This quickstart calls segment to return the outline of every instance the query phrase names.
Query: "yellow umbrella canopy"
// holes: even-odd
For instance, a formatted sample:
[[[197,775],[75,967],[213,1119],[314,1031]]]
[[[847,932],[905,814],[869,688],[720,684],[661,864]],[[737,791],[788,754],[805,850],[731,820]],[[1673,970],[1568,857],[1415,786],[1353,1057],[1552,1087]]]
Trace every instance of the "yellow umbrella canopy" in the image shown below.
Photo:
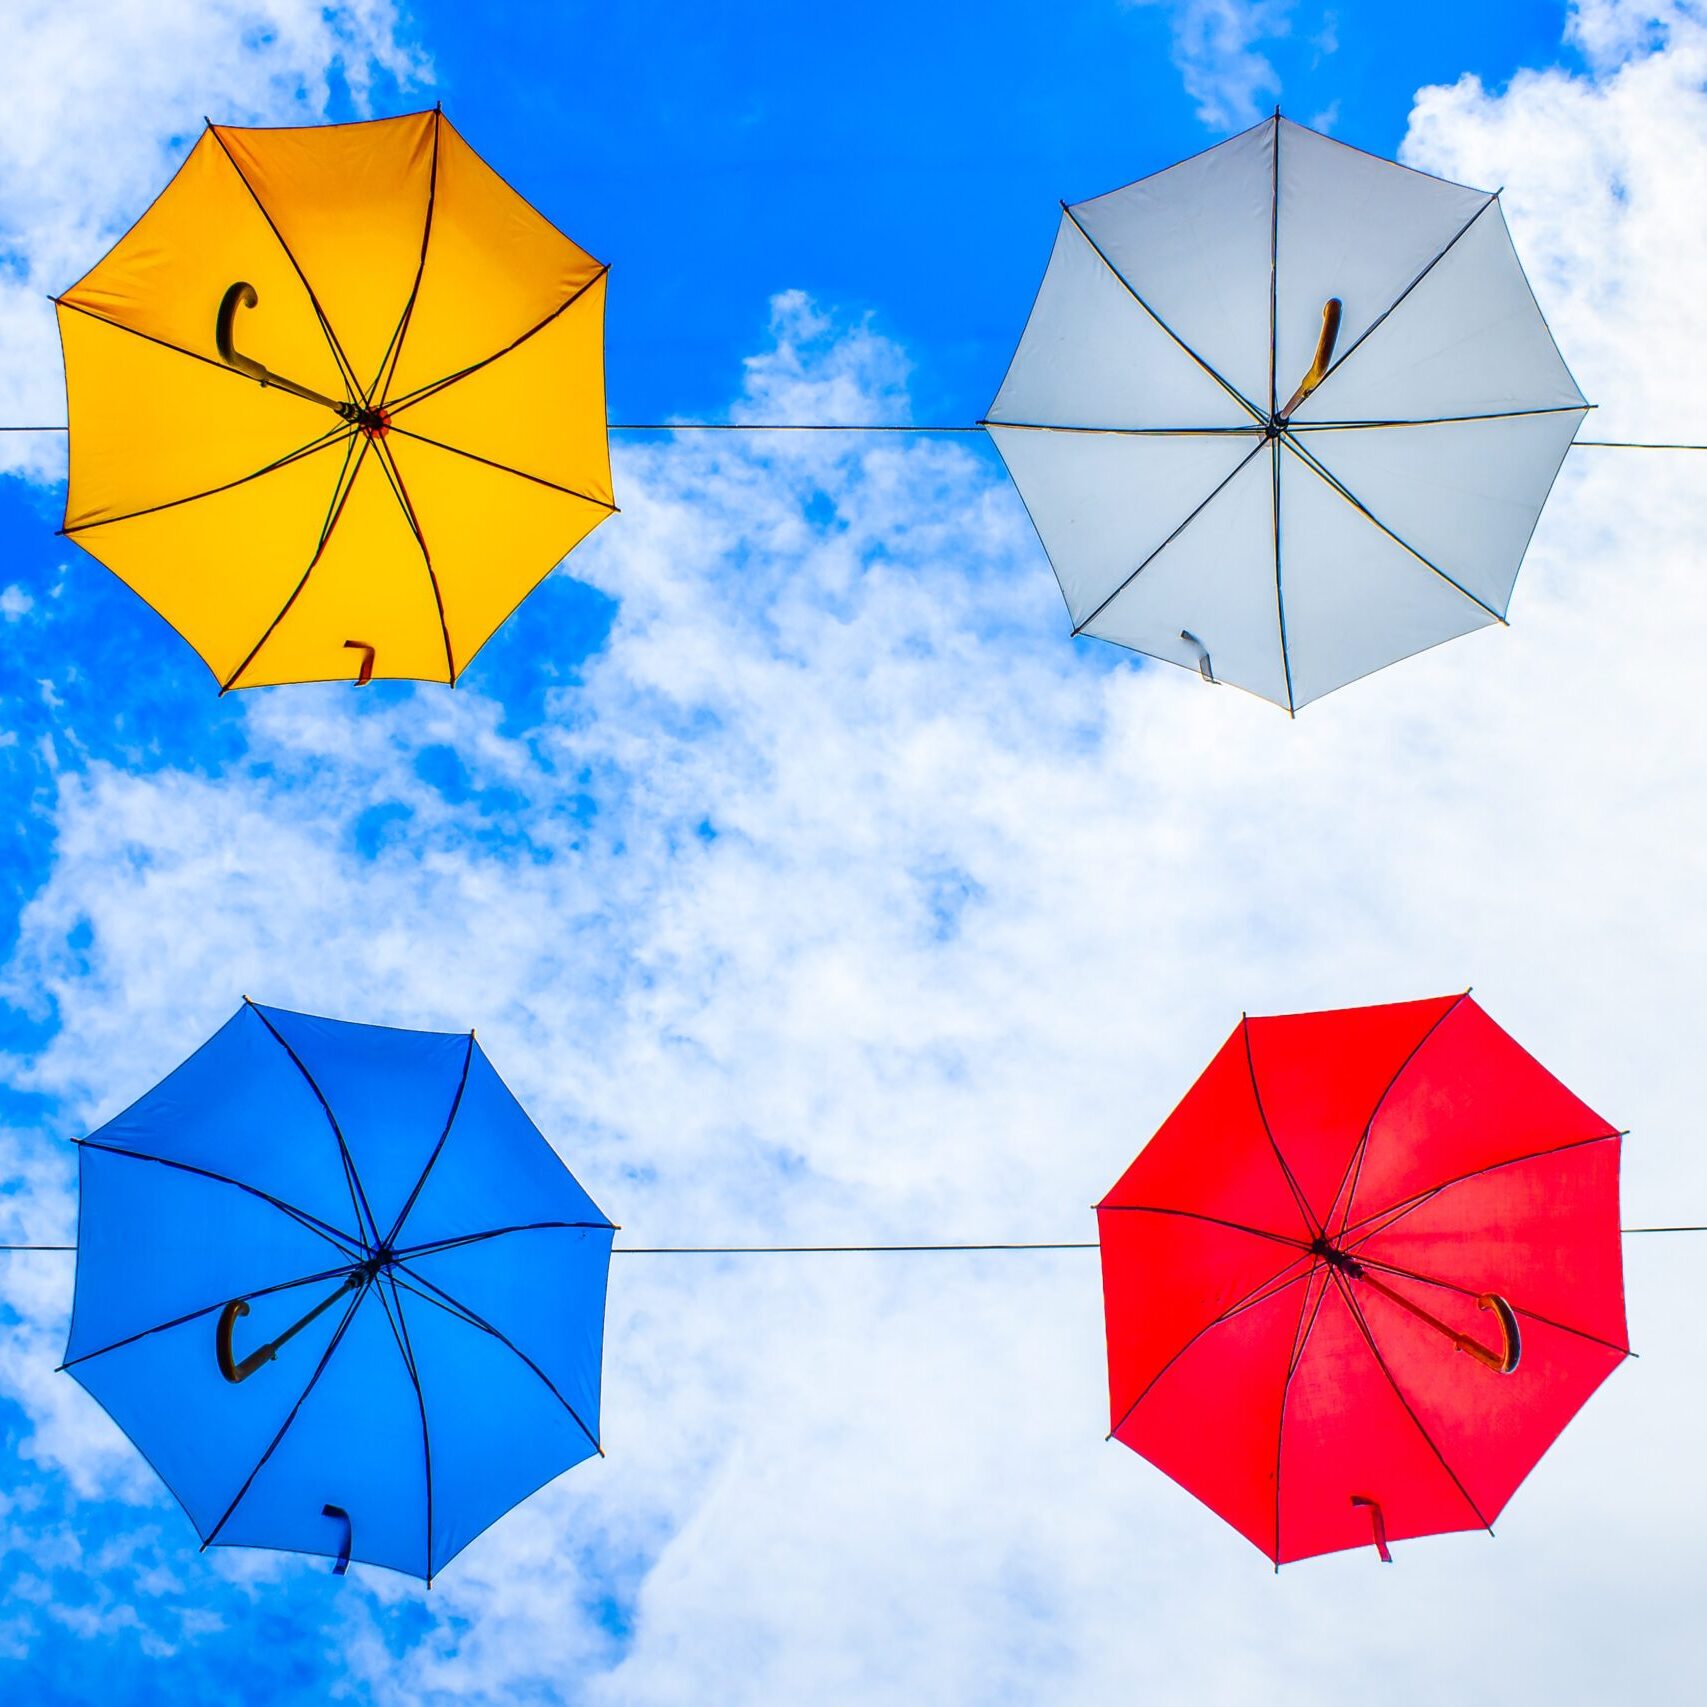
[[[400,677],[451,683],[530,590],[613,509],[604,405],[603,325],[606,267],[578,248],[500,178],[436,110],[372,123],[249,130],[210,125],[153,206],[87,277],[56,299],[72,428],[65,533],[120,577],[183,635],[226,689],[292,682]]]

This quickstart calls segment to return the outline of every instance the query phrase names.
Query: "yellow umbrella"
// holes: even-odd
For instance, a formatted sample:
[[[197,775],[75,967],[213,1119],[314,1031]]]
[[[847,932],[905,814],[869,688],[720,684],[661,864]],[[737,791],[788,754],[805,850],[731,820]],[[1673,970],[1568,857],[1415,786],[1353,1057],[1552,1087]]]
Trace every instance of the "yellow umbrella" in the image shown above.
[[[561,558],[613,510],[602,381],[605,268],[570,241],[496,175],[436,110],[372,123],[281,129],[208,128],[166,188],[124,239],[57,303],[72,428],[65,533],[119,576],[183,635],[227,688],[385,676],[453,683],[483,643]]]

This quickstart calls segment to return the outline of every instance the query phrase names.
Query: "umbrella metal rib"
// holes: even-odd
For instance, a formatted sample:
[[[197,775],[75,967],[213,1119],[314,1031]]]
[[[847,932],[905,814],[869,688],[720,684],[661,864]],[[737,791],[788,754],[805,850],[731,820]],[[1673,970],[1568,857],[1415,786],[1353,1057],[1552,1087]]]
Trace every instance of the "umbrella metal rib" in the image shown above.
[[[1363,1338],[1393,1393],[1481,1526],[1492,1534],[1492,1527],[1420,1418],[1391,1370],[1370,1328],[1360,1302],[1353,1294],[1349,1281],[1336,1269],[1330,1269],[1331,1278],[1351,1311]]]

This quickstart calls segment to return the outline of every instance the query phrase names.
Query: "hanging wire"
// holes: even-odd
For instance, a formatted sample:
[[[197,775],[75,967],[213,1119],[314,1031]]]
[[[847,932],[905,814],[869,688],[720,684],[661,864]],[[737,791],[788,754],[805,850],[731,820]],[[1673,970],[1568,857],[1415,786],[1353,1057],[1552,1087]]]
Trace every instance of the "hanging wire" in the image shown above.
[[[613,1246],[611,1255],[721,1255],[959,1253],[1071,1251],[1101,1249],[1098,1241],[1024,1242],[718,1246],[639,1247],[635,1246]],[[1707,1233],[1707,1224],[1620,1228],[1623,1236]],[[0,1252],[76,1252],[75,1244],[0,1244]]]
[[[675,1255],[919,1253],[942,1252],[992,1252],[1090,1250],[1100,1248],[1096,1241],[1084,1242],[1022,1243],[962,1243],[772,1246],[613,1247],[612,1254]]]
[[[986,429],[982,425],[968,424],[827,423],[697,422],[607,422],[608,432],[752,432],[873,433],[934,436],[982,434]],[[1613,448],[1661,451],[1707,451],[1707,443],[1593,440],[1577,439],[1569,448]],[[0,425],[0,433],[65,433],[70,430],[64,425]]]
[[[939,435],[983,433],[984,429],[978,425],[928,425],[859,423],[674,422],[625,423],[609,422],[606,427],[612,432],[667,432],[690,431],[715,432],[829,432]]]

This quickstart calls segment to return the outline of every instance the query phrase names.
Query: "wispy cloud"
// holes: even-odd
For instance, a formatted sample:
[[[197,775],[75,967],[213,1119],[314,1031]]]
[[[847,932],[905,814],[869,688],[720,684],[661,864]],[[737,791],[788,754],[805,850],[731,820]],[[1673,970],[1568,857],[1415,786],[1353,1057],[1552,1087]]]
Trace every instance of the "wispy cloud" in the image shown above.
[[[1289,35],[1294,0],[1125,0],[1130,6],[1165,7],[1170,15],[1174,63],[1180,71],[1187,94],[1197,103],[1197,116],[1205,126],[1217,130],[1243,127],[1255,121],[1267,99],[1280,91],[1280,78],[1272,62],[1262,50],[1263,44]],[[1332,46],[1324,41],[1322,51],[1332,51]]]

